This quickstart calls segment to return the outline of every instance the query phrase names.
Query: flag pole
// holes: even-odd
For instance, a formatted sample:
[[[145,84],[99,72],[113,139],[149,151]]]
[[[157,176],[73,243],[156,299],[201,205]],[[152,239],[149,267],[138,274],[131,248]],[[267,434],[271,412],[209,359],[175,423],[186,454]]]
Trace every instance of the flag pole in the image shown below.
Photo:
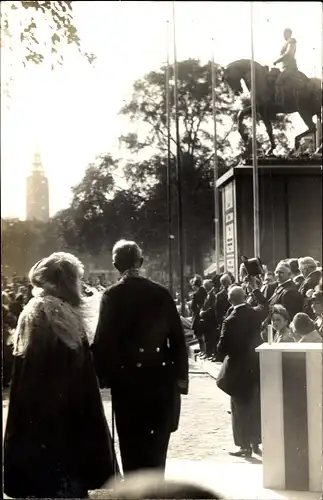
[[[212,56],[211,67],[212,89],[213,122],[214,134],[213,138],[214,156],[213,170],[214,182],[214,212],[215,234],[215,252],[216,272],[219,273],[220,267],[220,237],[219,214],[219,191],[217,185],[219,171],[218,166],[217,143],[217,136],[216,113],[216,70],[214,56],[214,38],[212,38]]]
[[[174,96],[175,116],[176,138],[176,163],[177,185],[178,216],[178,250],[180,278],[180,289],[181,311],[181,315],[185,316],[186,309],[185,304],[185,295],[184,272],[184,260],[183,229],[183,217],[182,190],[181,151],[179,127],[178,100],[178,68],[177,59],[176,38],[175,15],[175,1],[173,0],[173,37],[174,59]]]
[[[169,41],[169,21],[167,21],[166,44],[167,65],[166,66],[166,110],[167,132],[167,196],[168,218],[168,274],[169,290],[172,296],[173,296],[173,248],[172,219],[172,182],[171,159],[171,122],[170,99],[170,88],[169,84],[170,78]]]
[[[256,78],[254,60],[254,41],[253,18],[253,1],[250,1],[250,17],[251,51],[251,97],[252,119],[252,146],[253,168],[253,212],[254,234],[254,257],[260,257],[260,241],[259,218],[259,187],[258,168],[257,145],[257,129],[256,131],[257,123],[256,96]]]

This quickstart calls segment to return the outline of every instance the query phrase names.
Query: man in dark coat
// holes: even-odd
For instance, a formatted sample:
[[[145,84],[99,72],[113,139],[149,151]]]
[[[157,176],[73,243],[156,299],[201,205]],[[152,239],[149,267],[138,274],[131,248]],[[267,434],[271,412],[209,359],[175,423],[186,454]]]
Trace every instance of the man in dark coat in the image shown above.
[[[239,286],[232,286],[229,290],[229,300],[233,307],[232,311],[223,321],[220,339],[218,346],[218,352],[226,358],[224,363],[223,378],[227,378],[227,393],[231,395],[231,409],[233,434],[235,445],[241,448],[238,452],[229,453],[234,456],[251,456],[252,452],[260,454],[259,445],[261,441],[261,428],[259,388],[260,382],[258,356],[254,349],[262,343],[260,332],[260,327],[263,316],[263,307],[252,308],[246,303],[244,290]]]
[[[275,271],[275,275],[278,284],[270,298],[268,300],[257,287],[256,281],[250,276],[250,286],[253,290],[253,293],[258,303],[259,304],[268,305],[269,309],[278,304],[285,307],[289,315],[291,321],[297,312],[302,312],[303,308],[303,299],[291,277],[291,272],[289,264],[285,261],[281,261],[277,266]],[[270,314],[264,322],[263,328],[267,327],[270,321]]]
[[[222,289],[216,294],[216,315],[220,328],[225,317],[231,305],[228,299],[228,289],[232,284],[232,280],[229,274],[223,274],[220,279]]]
[[[141,251],[136,243],[122,240],[116,244],[113,250],[113,263],[121,274],[120,281],[105,291],[102,298],[99,320],[92,349],[96,370],[101,386],[111,388],[112,401],[119,441],[124,474],[137,470],[153,468],[165,469],[167,450],[171,433],[177,430],[180,413],[180,394],[188,394],[188,357],[182,325],[172,297],[166,289],[160,285],[140,276],[139,271],[143,261]]]
[[[314,314],[311,305],[311,298],[307,296],[307,292],[314,289],[319,283],[322,276],[321,271],[317,267],[316,261],[312,257],[299,258],[299,268],[304,278],[304,280],[299,289],[299,291],[304,301],[304,306],[303,310],[310,318],[314,319]]]
[[[193,290],[191,306],[192,316],[192,327],[195,336],[199,342],[200,352],[202,356],[206,355],[205,351],[206,349],[204,336],[203,332],[203,328],[201,324],[200,312],[203,305],[205,301],[207,296],[207,292],[203,286],[202,278],[199,276],[195,276],[190,282]]]
[[[207,296],[203,305],[200,312],[201,323],[203,330],[205,340],[206,354],[207,358],[211,359],[215,356],[216,352],[216,348],[219,338],[218,324],[216,316],[215,305],[216,299],[215,295],[215,290],[213,285],[212,280],[206,280],[202,283],[204,287],[207,292]]]

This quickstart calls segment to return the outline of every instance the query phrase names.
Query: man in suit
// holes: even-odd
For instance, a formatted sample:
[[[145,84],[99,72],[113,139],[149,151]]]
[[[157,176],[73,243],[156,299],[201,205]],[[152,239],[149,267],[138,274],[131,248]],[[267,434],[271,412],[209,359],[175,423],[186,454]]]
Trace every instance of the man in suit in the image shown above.
[[[218,322],[221,328],[224,319],[231,305],[228,299],[228,289],[233,283],[230,275],[226,273],[222,275],[220,281],[222,289],[216,294],[216,314]]]
[[[257,354],[254,349],[262,343],[260,332],[260,327],[262,319],[262,307],[253,308],[246,303],[244,290],[239,286],[233,286],[229,288],[228,297],[232,307],[230,314],[223,321],[220,339],[218,345],[218,352],[227,358],[224,363],[225,371],[222,376],[229,381],[228,393],[231,397],[231,410],[233,435],[235,444],[241,450],[229,454],[235,456],[251,456],[252,452],[260,454],[259,445],[261,441],[261,430],[259,384],[259,366]]]
[[[204,335],[206,347],[206,357],[212,360],[216,353],[216,347],[219,339],[218,326],[217,317],[216,319],[215,302],[216,298],[215,295],[215,291],[212,280],[204,280],[203,286],[207,292],[207,296],[203,305],[200,312],[200,316],[201,324]]]
[[[180,394],[188,394],[188,357],[182,325],[172,297],[164,287],[141,276],[139,270],[143,262],[142,252],[136,243],[122,240],[113,247],[113,263],[121,275],[120,281],[105,291],[102,297],[99,319],[93,345],[93,357],[101,387],[111,388],[112,402],[119,439],[124,474],[141,469],[157,468],[164,472],[170,434],[177,429],[180,415]]]
[[[311,298],[307,296],[307,292],[314,289],[319,283],[322,276],[321,271],[317,268],[317,264],[315,260],[311,257],[306,257],[298,259],[299,268],[304,278],[304,280],[299,289],[299,291],[304,301],[304,312],[314,320],[314,314],[311,305]]]
[[[200,316],[200,312],[203,305],[207,296],[207,292],[203,286],[202,278],[200,276],[196,276],[190,281],[193,291],[192,300],[191,304],[192,318],[192,327],[194,334],[197,339],[199,343],[200,351],[200,356],[206,356],[205,350],[206,350],[204,337],[203,332],[203,328],[201,324]]]
[[[293,281],[297,287],[299,289],[302,284],[304,281],[304,277],[299,268],[298,259],[291,259],[290,258],[289,263],[291,270],[291,274]]]
[[[250,285],[253,290],[253,292],[258,304],[268,305],[270,310],[275,305],[279,304],[285,307],[289,315],[291,321],[295,315],[303,310],[303,299],[292,279],[290,265],[285,261],[280,261],[275,270],[275,275],[277,282],[277,286],[269,299],[266,298],[257,287],[256,281],[251,276],[250,281]],[[264,322],[263,327],[266,328],[271,320],[269,314],[267,318]]]

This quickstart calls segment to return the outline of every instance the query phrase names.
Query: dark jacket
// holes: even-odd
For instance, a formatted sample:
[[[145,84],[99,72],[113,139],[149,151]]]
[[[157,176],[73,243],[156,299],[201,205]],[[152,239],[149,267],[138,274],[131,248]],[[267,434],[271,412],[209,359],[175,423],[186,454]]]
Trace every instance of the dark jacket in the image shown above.
[[[261,291],[266,300],[269,301],[273,295],[278,285],[278,282],[276,281],[277,282],[269,283],[261,288]]]
[[[270,310],[274,306],[279,304],[285,307],[289,315],[290,320],[292,320],[296,314],[302,311],[303,307],[303,299],[301,295],[298,291],[296,286],[292,280],[288,280],[288,281],[281,285],[279,284],[275,289],[273,294],[269,300],[266,299],[259,289],[254,290],[254,294],[259,304],[264,304],[268,305]],[[270,320],[269,315],[264,323],[267,323],[263,326],[268,326]]]
[[[304,282],[304,278],[303,275],[298,275],[297,277],[293,278],[293,280],[298,289],[299,291],[299,289],[303,283]]]
[[[193,293],[192,298],[191,306],[192,316],[192,329],[194,330],[195,334],[199,334],[200,326],[200,312],[201,308],[202,308],[207,296],[207,292],[203,286],[201,286],[197,291]]]
[[[152,428],[169,424],[173,432],[178,426],[180,392],[188,394],[188,356],[182,324],[174,302],[168,291],[160,285],[142,277],[129,277],[124,278],[104,292],[101,304],[99,320],[92,348],[95,366],[102,387],[110,387],[115,404],[118,430],[130,424],[143,429],[147,427]]]
[[[216,314],[218,322],[221,328],[221,326],[223,321],[231,305],[228,299],[228,295],[227,290],[223,288],[221,291],[216,294]]]
[[[262,318],[261,310],[255,309],[246,304],[232,310],[224,320],[222,326],[220,340],[217,348],[219,353],[228,358],[226,365],[226,370],[231,373],[225,374],[229,377],[235,378],[237,383],[237,390],[236,397],[246,397],[250,395],[254,387],[254,384],[259,383],[259,369],[258,354],[254,351],[262,342],[260,334],[260,329]]]
[[[303,310],[306,314],[308,314],[313,320],[315,317],[314,313],[311,307],[311,299],[307,297],[306,293],[310,290],[314,289],[319,283],[322,275],[321,271],[318,270],[313,272],[304,280],[299,289],[299,292],[303,298],[304,303]]]
[[[218,327],[218,323],[216,315],[216,293],[213,287],[208,293],[205,300],[200,312],[200,316],[203,328],[209,330],[216,330]]]

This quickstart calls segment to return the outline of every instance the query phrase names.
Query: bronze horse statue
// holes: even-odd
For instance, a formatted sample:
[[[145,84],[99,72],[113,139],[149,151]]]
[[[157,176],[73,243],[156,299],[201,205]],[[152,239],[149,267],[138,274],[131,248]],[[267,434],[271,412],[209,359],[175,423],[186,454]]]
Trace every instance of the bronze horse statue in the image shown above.
[[[295,150],[298,150],[302,138],[308,135],[316,133],[316,126],[313,121],[314,116],[321,117],[322,95],[321,84],[321,80],[317,78],[308,78],[304,74],[297,70],[286,78],[282,88],[284,99],[279,104],[276,100],[276,94],[275,90],[277,78],[282,73],[277,69],[271,69],[256,62],[254,62],[256,84],[256,107],[257,113],[261,118],[265,125],[269,138],[271,146],[269,150],[266,154],[271,154],[276,146],[275,140],[273,134],[272,121],[274,121],[277,114],[290,114],[297,111],[309,129],[295,137]],[[247,59],[242,59],[231,63],[224,69],[224,79],[237,97],[244,92],[241,82],[242,79],[250,92],[251,88],[251,60]],[[249,155],[250,142],[247,130],[243,123],[244,119],[251,114],[251,105],[239,112],[238,117],[239,132],[245,145],[247,155]]]

